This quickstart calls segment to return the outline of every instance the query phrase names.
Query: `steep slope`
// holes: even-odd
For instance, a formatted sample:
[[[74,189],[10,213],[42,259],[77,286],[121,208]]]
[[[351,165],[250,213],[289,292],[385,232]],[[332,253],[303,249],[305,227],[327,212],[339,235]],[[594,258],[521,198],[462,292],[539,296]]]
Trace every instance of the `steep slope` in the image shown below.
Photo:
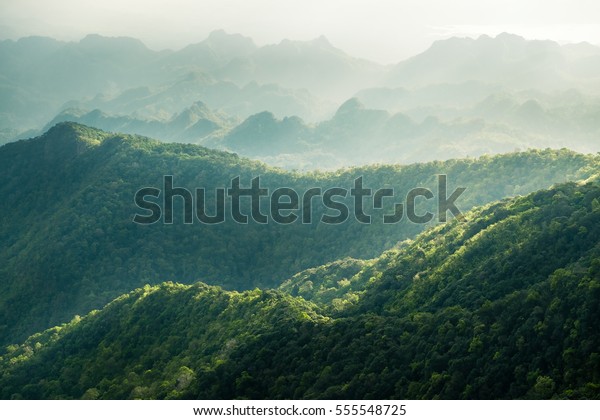
[[[240,345],[252,342],[266,336],[275,337],[282,327],[298,330],[328,320],[316,313],[316,307],[301,299],[294,299],[281,293],[256,290],[242,293],[228,292],[200,283],[190,286],[168,283],[152,287],[146,286],[116,299],[99,312],[94,312],[81,320],[77,318],[67,326],[54,328],[32,338],[36,351],[50,343],[64,343],[71,356],[84,349],[93,358],[105,359],[106,363],[85,365],[85,358],[71,357],[67,368],[78,375],[53,382],[50,388],[32,383],[17,370],[3,371],[1,396],[33,398],[72,398],[74,389],[78,389],[78,398],[146,398],[160,395],[162,399],[182,397],[194,383],[197,375],[202,376],[227,359]],[[48,347],[45,356],[56,361],[54,373],[62,374],[60,365],[67,366],[60,353]],[[180,364],[186,360],[194,364],[200,362],[208,371],[198,373]],[[45,370],[42,365],[36,364],[34,369]],[[7,359],[2,358],[0,363],[12,363]],[[32,361],[27,355],[19,359]],[[150,319],[154,320],[151,325],[144,323]],[[173,336],[175,329],[182,335]],[[248,387],[240,381],[239,386]]]
[[[372,258],[393,245],[422,231],[427,225],[414,223],[405,217],[396,224],[383,224],[383,214],[392,214],[394,203],[403,202],[409,190],[416,187],[428,188],[438,194],[437,174],[448,174],[447,197],[459,186],[468,188],[455,204],[463,210],[511,195],[524,193],[559,182],[586,177],[595,171],[598,158],[565,151],[530,152],[476,160],[471,159],[406,166],[386,166],[359,168],[333,173],[300,174],[283,172],[230,154],[190,145],[162,143],[145,138],[107,133],[65,122],[56,126],[39,138],[9,144],[0,148],[0,176],[7,181],[0,185],[0,214],[0,261],[0,341],[4,343],[22,339],[27,335],[102,306],[118,295],[147,283],[154,284],[170,279],[188,283],[200,280],[230,288],[272,287],[299,271],[345,257]],[[205,188],[207,213],[213,215],[216,188],[230,188],[234,178],[239,177],[241,187],[247,188],[254,177],[260,176],[260,186],[272,192],[281,187],[292,188],[301,198],[308,189],[355,188],[355,179],[362,177],[365,189],[392,188],[396,199],[383,199],[384,209],[374,209],[372,200],[364,199],[364,212],[372,216],[370,224],[358,222],[354,217],[354,196],[333,198],[347,206],[349,218],[341,224],[323,224],[320,217],[338,215],[317,198],[299,207],[296,221],[290,224],[264,223],[250,219],[248,224],[235,223],[227,206],[225,223],[205,224],[192,217],[192,224],[184,223],[182,199],[174,198],[173,224],[164,223],[167,209],[157,223],[146,225],[133,223],[134,215],[148,213],[135,205],[134,197],[140,188],[151,187],[165,192],[165,175],[173,175],[173,185],[194,192],[196,188]],[[416,211],[437,213],[435,200],[420,200]],[[242,215],[252,213],[252,199],[240,199]],[[262,215],[270,215],[269,200],[259,200]]]
[[[190,287],[169,285],[140,289],[111,303],[103,310],[29,338],[22,346],[10,346],[0,360],[3,369],[0,381],[3,398],[359,398],[598,398],[600,394],[600,334],[597,327],[600,305],[600,185],[592,183],[576,185],[572,183],[483,207],[467,214],[465,223],[455,222],[432,229],[385,256],[359,299],[331,318],[321,316],[319,307],[281,293],[255,291],[239,295],[200,285]],[[340,265],[329,265],[313,278],[338,275]],[[362,264],[347,261],[345,276]]]

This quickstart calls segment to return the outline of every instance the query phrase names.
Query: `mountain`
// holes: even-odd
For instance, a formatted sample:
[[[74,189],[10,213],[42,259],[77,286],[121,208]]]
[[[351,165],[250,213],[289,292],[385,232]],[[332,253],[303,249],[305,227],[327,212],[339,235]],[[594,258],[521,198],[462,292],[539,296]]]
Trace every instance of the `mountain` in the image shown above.
[[[312,125],[289,126],[287,130],[280,129],[282,124],[263,124],[259,114],[248,119],[222,138],[227,149],[261,161],[292,169],[335,169],[343,166],[387,162],[409,163],[502,153],[531,148],[561,148],[568,138],[569,149],[584,153],[597,152],[596,136],[600,126],[596,117],[600,109],[598,97],[584,95],[575,90],[564,91],[551,94],[534,91],[508,93],[502,90],[486,96],[485,90],[480,91],[481,100],[474,96],[452,105],[453,97],[466,87],[462,85],[424,88],[417,91],[393,90],[393,96],[402,97],[406,107],[400,106],[401,111],[393,113],[381,108],[370,108],[357,98],[352,98],[343,103],[331,118]],[[362,92],[370,103],[380,103],[390,98],[388,90]],[[240,141],[229,141],[232,132]],[[418,106],[428,102],[430,106]]]
[[[4,41],[0,43],[0,55],[3,59],[0,68],[0,88],[3,93],[0,97],[0,113],[5,118],[0,120],[3,128],[9,128],[22,132],[28,129],[38,129],[55,115],[63,104],[70,100],[81,99],[103,93],[112,92],[145,83],[154,83],[157,79],[153,62],[164,53],[155,53],[148,49],[138,40],[123,37],[117,38],[102,37],[98,35],[90,35],[75,43],[60,42],[49,38],[34,37],[24,38],[17,41]]]
[[[505,197],[530,192],[557,182],[582,179],[594,173],[598,158],[565,151],[533,151],[502,156],[402,166],[372,166],[327,173],[309,173],[285,172],[230,154],[192,145],[167,144],[137,136],[108,133],[72,123],[60,123],[40,137],[0,146],[0,176],[6,181],[0,185],[0,214],[0,259],[5,262],[0,267],[0,343],[16,342],[33,333],[101,307],[119,295],[146,284],[154,285],[169,279],[187,283],[198,281],[239,290],[275,286],[300,271],[346,257],[372,258],[400,241],[413,237],[428,225],[411,222],[406,216],[398,223],[383,223],[383,215],[393,214],[412,188],[421,187],[439,193],[438,174],[446,174],[448,198],[457,186],[467,188],[456,204],[462,211]],[[235,222],[229,209],[224,223],[206,224],[192,217],[192,224],[184,223],[184,206],[178,197],[174,200],[172,213],[164,204],[157,224],[133,223],[134,216],[148,213],[133,201],[138,191],[146,187],[157,188],[163,201],[167,175],[173,175],[173,186],[187,188],[193,194],[198,187],[206,190],[206,213],[212,215],[217,202],[217,188],[230,189],[237,176],[242,188],[248,188],[253,178],[260,176],[260,187],[272,192],[279,188],[288,188],[297,192],[299,199],[311,188],[321,188],[321,194],[332,188],[353,189],[359,177],[366,189],[392,188],[395,199],[383,199],[383,209],[376,209],[372,200],[364,199],[364,213],[372,215],[370,223],[359,223],[355,217],[354,198],[349,194],[332,199],[347,205],[349,218],[342,223],[330,224],[320,222],[323,216],[335,217],[337,213],[317,197],[299,207],[296,220],[289,224],[248,220],[247,224]],[[264,216],[271,213],[269,200],[259,200],[258,208],[242,196],[240,209],[243,215],[259,210]],[[436,212],[435,200],[420,200],[417,210]],[[173,214],[173,224],[166,223],[168,214]],[[223,205],[231,206],[231,199],[227,198]]]
[[[77,42],[61,42],[50,38],[30,37],[14,41],[0,41],[0,130],[21,132],[39,129],[67,106],[101,110],[106,113],[130,114],[134,117],[160,118],[178,112],[200,100],[215,108],[223,108],[227,112],[244,118],[254,113],[270,109],[282,116],[297,115],[311,119],[322,115],[319,102],[327,102],[327,98],[312,99],[312,93],[276,84],[276,78],[263,78],[261,84],[252,76],[240,84],[233,83],[224,70],[231,62],[253,56],[259,49],[252,40],[239,34],[228,34],[223,31],[214,31],[202,42],[188,46],[178,51],[152,51],[139,40],[126,37],[108,37],[92,34]],[[188,93],[190,75],[201,75],[193,89]],[[318,63],[311,63],[315,70]],[[129,111],[122,110],[127,104]]]
[[[61,42],[48,38],[34,37],[0,43],[0,144],[39,133],[67,117],[108,130],[116,130],[176,141],[188,141],[225,149],[274,165],[292,169],[331,169],[378,162],[406,163],[508,152],[530,148],[569,148],[583,153],[596,152],[598,101],[600,90],[600,48],[587,44],[560,45],[551,41],[533,41],[505,33],[496,37],[456,38],[435,42],[427,51],[393,66],[383,66],[345,54],[323,37],[308,41],[284,40],[277,44],[258,46],[248,37],[215,30],[204,40],[176,51],[153,51],[134,38],[90,35],[78,42]],[[224,113],[244,122],[233,131],[235,123],[213,125],[210,118],[189,131],[164,126],[176,115],[184,114],[199,101],[216,113]],[[492,112],[495,98],[506,98],[515,104],[513,109]],[[269,113],[284,124],[272,122],[264,133],[255,126]],[[72,108],[96,113],[88,116]]]
[[[445,40],[437,41],[426,51],[396,65],[387,76],[386,85],[392,87],[422,87],[427,85],[443,83],[459,83],[474,81],[503,85],[508,88],[517,89],[537,89],[548,91],[560,89],[577,88],[597,94],[600,92],[599,64],[600,48],[590,46],[586,47],[562,46],[552,41],[528,40],[516,35],[504,33],[492,38],[484,34],[476,39],[455,37]]]
[[[585,95],[574,89],[553,94],[545,94],[538,92],[492,94],[473,106],[467,113],[475,117],[483,118],[492,123],[500,123],[538,136],[545,139],[550,144],[559,142],[561,138],[570,137],[571,148],[581,151],[596,151],[595,140],[600,125],[596,117],[600,109],[600,101],[597,96]]]
[[[207,72],[217,70],[226,65],[233,59],[246,57],[256,51],[258,47],[254,43],[252,39],[238,34],[228,34],[222,30],[215,30],[210,33],[208,38],[199,43],[189,45],[165,58],[163,62],[166,66],[172,67],[178,70],[190,71],[201,70]]]
[[[563,184],[522,197],[493,203],[468,213],[463,220],[434,227],[371,262],[346,260],[313,270],[301,288],[343,288],[355,282],[363,283],[349,299],[320,296],[332,309],[280,291],[229,292],[200,283],[190,286],[169,283],[137,289],[111,302],[104,309],[30,337],[21,345],[9,346],[0,358],[1,398],[215,398],[432,399],[598,398],[600,394],[600,335],[597,327],[600,305],[600,186],[597,181]]]
[[[281,118],[268,111],[253,114],[240,123],[223,112],[213,110],[200,101],[188,108],[170,114],[178,96],[217,98],[217,104],[226,105],[226,95],[217,96],[218,88],[209,88],[205,85],[197,95],[192,94],[197,82],[194,78],[175,88],[153,94],[146,91],[131,92],[113,100],[91,101],[91,105],[120,109],[134,114],[166,114],[161,119],[123,115],[108,115],[98,109],[89,113],[69,108],[53,119],[45,129],[61,121],[74,121],[107,130],[154,136],[168,141],[189,142],[230,151],[277,166],[292,169],[334,169],[349,165],[358,165],[376,162],[398,162],[405,163],[509,152],[519,149],[536,148],[560,148],[568,137],[569,148],[586,154],[597,151],[596,134],[600,128],[596,115],[600,109],[599,98],[571,90],[549,94],[538,91],[523,91],[511,93],[475,83],[432,86],[414,91],[399,89],[366,90],[361,93],[368,103],[380,103],[401,111],[393,113],[381,108],[370,108],[359,97],[346,100],[331,118],[314,124],[295,116]],[[270,89],[257,86],[247,95],[259,103],[262,93]],[[231,93],[231,104],[237,103],[243,93],[234,89]],[[473,93],[458,100],[461,90]],[[293,112],[295,105],[291,98],[287,109]],[[190,121],[198,121],[194,128]],[[281,96],[274,91],[274,97]]]
[[[332,45],[325,37],[322,36],[311,41],[300,41],[284,40],[275,45],[269,45],[259,48],[249,56],[232,60],[222,70],[222,75],[242,85],[252,81],[260,83],[275,83],[288,87],[298,89],[305,89],[317,93],[323,97],[339,100],[347,97],[357,90],[357,86],[369,87],[378,83],[383,77],[385,73],[385,67],[369,61],[352,57]]]
[[[98,35],[89,35],[76,43],[67,43],[49,53],[39,56],[35,55],[14,69],[8,76],[21,82],[25,82],[39,94],[47,96],[52,99],[65,101],[63,98],[83,97],[95,95],[100,92],[106,92],[148,82],[155,81],[157,76],[153,70],[152,62],[164,54],[149,50],[142,42],[136,39],[124,37],[111,38]]]
[[[108,131],[151,136],[159,136],[166,141],[197,143],[202,143],[205,139],[218,132],[227,130],[237,122],[234,118],[229,117],[221,112],[211,110],[203,102],[199,101],[188,108],[172,116],[167,120],[155,120],[139,118],[123,115],[109,115],[98,109],[90,111],[74,108],[67,109],[59,114],[45,127],[44,132],[60,122],[72,122],[100,128]]]
[[[254,156],[269,155],[283,153],[297,153],[305,150],[308,146],[306,142],[312,134],[310,129],[299,117],[286,117],[281,120],[276,119],[272,113],[267,111],[251,116],[224,136],[222,144],[229,149],[245,155]]]
[[[95,108],[121,114],[126,114],[136,118],[163,119],[180,112],[191,104],[200,101],[213,108],[242,119],[256,113],[271,110],[281,117],[295,115],[312,121],[321,118],[329,109],[331,105],[306,91],[288,89],[275,84],[259,84],[252,82],[240,87],[229,81],[220,81],[205,73],[191,72],[174,81],[161,85],[131,88],[114,95],[99,95],[89,100],[68,102],[70,107]]]
[[[395,88],[381,87],[366,89],[356,92],[354,96],[367,108],[376,109],[383,109],[393,113],[403,113],[416,120],[420,121],[430,116],[446,119],[458,118],[467,114],[467,110],[492,95],[501,94],[511,94],[501,85],[490,84],[474,81],[459,83],[444,83],[428,85],[421,88],[405,88],[401,87]]]

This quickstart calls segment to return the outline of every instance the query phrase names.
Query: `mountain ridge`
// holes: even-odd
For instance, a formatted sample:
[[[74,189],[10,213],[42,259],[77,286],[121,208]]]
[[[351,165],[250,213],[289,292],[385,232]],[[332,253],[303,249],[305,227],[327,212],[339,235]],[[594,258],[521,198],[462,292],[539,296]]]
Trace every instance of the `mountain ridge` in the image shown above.
[[[597,352],[600,336],[594,326],[600,306],[600,186],[596,183],[563,184],[513,199],[503,200],[469,212],[464,223],[456,221],[432,228],[383,257],[371,280],[363,285],[364,291],[339,311],[326,314],[321,305],[277,291],[226,292],[203,284],[146,286],[119,298],[100,311],[32,336],[21,346],[11,346],[0,356],[2,393],[3,398],[198,398],[202,399],[263,398],[323,398],[500,399],[599,398],[600,362]],[[545,245],[547,253],[532,260],[528,242],[533,246]],[[334,276],[341,274],[335,264],[323,268]],[[449,276],[435,274],[438,270],[456,273]],[[568,240],[578,234],[584,243]]]
[[[231,289],[272,287],[297,272],[344,257],[371,258],[400,241],[412,237],[426,227],[405,220],[393,225],[384,225],[380,216],[391,209],[393,201],[386,201],[384,210],[373,209],[373,204],[366,200],[364,210],[374,215],[370,225],[357,223],[351,219],[342,225],[325,225],[317,219],[327,211],[321,203],[314,204],[315,220],[310,224],[295,223],[287,225],[251,223],[244,225],[225,223],[216,225],[184,224],[179,208],[174,224],[137,225],[131,221],[138,210],[133,197],[140,188],[151,187],[162,189],[165,175],[173,175],[175,184],[193,191],[201,186],[211,193],[217,188],[226,188],[238,175],[243,186],[259,175],[263,186],[272,190],[282,187],[293,188],[301,195],[310,188],[351,188],[359,176],[371,188],[393,187],[396,195],[404,198],[411,188],[422,187],[437,191],[437,174],[446,173],[449,181],[448,188],[467,185],[461,206],[464,210],[503,197],[531,191],[556,182],[589,177],[597,164],[597,157],[562,151],[527,152],[491,158],[459,160],[402,166],[373,166],[334,172],[293,173],[271,168],[233,154],[185,144],[169,144],[137,136],[108,133],[71,123],[62,123],[40,138],[13,143],[0,147],[0,175],[11,181],[0,186],[0,194],[7,198],[0,203],[0,211],[7,216],[0,221],[0,257],[7,263],[0,268],[0,329],[2,341],[11,341],[102,306],[118,295],[147,283],[154,284],[170,279],[189,282],[201,280]],[[67,142],[78,133],[94,142],[83,154],[72,148],[67,159],[52,155],[53,159],[45,160],[46,144],[50,135],[52,141]],[[346,202],[352,215],[353,202],[347,198]],[[434,210],[431,200],[423,208]],[[32,305],[23,305],[23,301],[36,302]]]
[[[398,63],[392,68],[352,56],[335,47],[324,36],[308,41],[282,41],[276,44],[257,46],[244,35],[213,31],[204,41],[176,50],[153,51],[138,40],[131,38],[90,35],[77,42],[65,42],[39,37],[0,42],[0,91],[4,100],[0,102],[0,130],[10,132],[38,129],[62,110],[65,103],[89,103],[91,98],[115,98],[132,90],[147,89],[155,92],[184,79],[187,75],[203,73],[207,78],[202,89],[196,89],[192,98],[164,98],[162,107],[156,102],[144,110],[154,117],[161,117],[165,107],[171,115],[199,99],[218,109],[227,105],[226,112],[245,118],[251,114],[267,110],[283,116],[297,115],[315,121],[330,116],[334,106],[366,89],[399,87],[417,89],[430,84],[453,84],[471,81],[500,85],[506,90],[537,88],[548,92],[575,88],[597,96],[599,91],[600,49],[584,44],[562,46],[550,41],[526,40],[518,36],[502,34],[494,38],[486,37],[437,41],[423,53]],[[99,108],[108,113],[122,113],[123,104],[105,102],[84,107]],[[218,100],[211,88],[229,98],[236,89],[242,91],[234,101]],[[243,95],[244,90],[251,90],[254,83],[269,91]],[[276,99],[285,90],[288,98],[284,101]],[[141,108],[136,105],[128,114]],[[3,135],[10,141],[15,136]],[[272,92],[276,84],[279,92]]]

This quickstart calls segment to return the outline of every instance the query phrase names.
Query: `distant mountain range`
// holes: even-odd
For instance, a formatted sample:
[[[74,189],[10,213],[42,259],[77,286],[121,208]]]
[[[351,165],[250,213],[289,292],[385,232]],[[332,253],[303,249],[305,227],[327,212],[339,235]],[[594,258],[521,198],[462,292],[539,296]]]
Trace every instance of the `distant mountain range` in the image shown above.
[[[43,131],[47,130],[59,123],[69,121],[103,129],[109,131],[150,136],[158,136],[170,141],[194,143],[202,143],[204,139],[208,138],[219,132],[226,132],[238,123],[237,119],[225,115],[221,112],[210,110],[203,102],[197,102],[190,107],[181,111],[168,120],[145,119],[122,115],[109,115],[97,109],[93,111],[87,111],[75,108],[69,108],[59,114],[45,127]]]
[[[547,91],[561,90],[575,88],[598,94],[600,87],[600,47],[585,43],[562,46],[552,41],[526,40],[520,36],[504,33],[494,38],[484,35],[476,39],[468,38],[451,38],[447,40],[437,41],[426,51],[396,65],[387,76],[386,85],[421,87],[433,84],[446,83],[461,83],[473,80],[488,83],[496,83],[512,89],[537,89]]]
[[[123,103],[133,96],[146,102],[150,99],[157,108],[153,116],[160,116],[161,106],[171,112],[178,112],[198,99],[216,107],[238,107],[238,112],[245,114],[271,109],[283,116],[292,113],[307,117],[321,115],[319,110],[302,108],[311,94],[304,92],[292,93],[294,89],[305,89],[316,92],[326,100],[330,92],[338,92],[351,85],[344,95],[352,94],[355,82],[362,86],[371,73],[380,73],[381,66],[351,57],[334,48],[324,39],[308,42],[283,41],[280,45],[257,48],[250,39],[216,30],[204,41],[176,51],[153,51],[146,48],[140,41],[129,38],[113,38],[91,35],[76,43],[66,43],[47,38],[33,37],[0,42],[0,95],[3,99],[0,104],[0,127],[17,129],[36,128],[42,121],[51,119],[65,103],[88,101],[96,97],[103,102],[105,112],[122,111]],[[307,103],[308,108],[319,108],[317,100]],[[138,101],[131,112],[144,108]],[[169,95],[177,103],[169,104],[165,95]],[[262,93],[257,83],[276,86],[265,86]],[[116,100],[118,104],[109,104],[107,99]],[[254,103],[259,104],[264,109],[256,109]],[[293,95],[300,95],[299,100],[295,101]],[[153,100],[145,97],[159,95]],[[225,98],[217,99],[222,94]]]
[[[36,37],[0,43],[0,143],[40,134],[57,122],[70,120],[107,130],[146,135],[172,141],[193,143],[228,150],[275,165],[298,169],[321,169],[383,161],[404,163],[506,152],[526,148],[567,147],[583,152],[596,152],[600,107],[599,48],[588,44],[562,45],[549,41],[529,41],[515,35],[503,34],[496,37],[456,38],[435,42],[427,51],[394,66],[382,66],[350,56],[332,46],[324,37],[306,42],[284,40],[279,44],[259,47],[242,35],[215,31],[205,40],[177,51],[150,51],[137,39],[89,36],[74,44]]]
[[[332,118],[312,125],[296,116],[279,118],[267,111],[252,115],[242,121],[219,110],[213,110],[200,101],[164,120],[123,114],[107,114],[98,109],[91,111],[78,108],[69,108],[59,114],[40,131],[29,132],[37,136],[58,122],[71,121],[111,131],[160,137],[167,141],[197,144],[233,152],[277,166],[293,169],[331,169],[343,166],[382,162],[391,163],[407,163],[503,153],[531,148],[562,148],[567,138],[570,149],[588,153],[597,151],[597,134],[600,129],[600,99],[571,91],[554,94],[545,94],[540,92],[492,93],[478,101],[466,101],[462,108],[438,105],[435,109],[438,116],[429,116],[419,120],[426,112],[419,108],[402,107],[401,103],[391,108],[407,110],[393,113],[382,109],[369,108],[362,102],[377,103],[389,92],[397,90],[362,91],[359,96],[365,99],[352,98],[341,105]],[[451,97],[457,90],[440,85],[428,88],[426,93],[421,91],[403,92],[401,102],[406,104],[424,101],[423,96],[443,96],[449,91]]]

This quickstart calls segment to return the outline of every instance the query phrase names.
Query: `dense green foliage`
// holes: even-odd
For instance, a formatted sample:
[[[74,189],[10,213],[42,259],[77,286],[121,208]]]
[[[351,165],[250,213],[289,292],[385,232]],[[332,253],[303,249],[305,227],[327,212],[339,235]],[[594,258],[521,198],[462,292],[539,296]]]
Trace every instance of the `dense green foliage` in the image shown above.
[[[507,196],[524,193],[571,179],[585,179],[596,171],[598,157],[581,155],[566,151],[535,151],[500,156],[401,166],[374,166],[327,173],[302,174],[277,170],[228,154],[190,145],[162,143],[141,137],[110,134],[75,124],[63,122],[39,138],[9,144],[0,148],[0,176],[5,182],[0,185],[0,261],[0,343],[17,342],[38,331],[101,307],[119,295],[146,284],[157,284],[168,279],[190,284],[198,280],[232,289],[249,289],[255,287],[274,287],[297,272],[341,258],[372,258],[400,241],[413,237],[425,228],[404,218],[399,224],[382,224],[383,213],[390,213],[393,200],[386,201],[387,209],[375,210],[365,201],[365,212],[373,214],[372,224],[362,224],[351,218],[342,225],[328,225],[317,222],[326,209],[315,203],[312,224],[295,223],[288,225],[251,223],[244,225],[228,221],[217,225],[183,224],[182,203],[175,201],[175,224],[138,225],[131,221],[137,210],[133,198],[138,189],[148,186],[162,188],[163,175],[173,175],[175,185],[193,190],[201,186],[211,193],[218,187],[229,187],[232,179],[239,175],[242,185],[249,186],[251,178],[261,175],[261,186],[268,188],[290,187],[301,193],[309,188],[352,187],[355,178],[362,176],[365,188],[392,188],[401,202],[412,187],[426,187],[437,193],[436,174],[448,174],[448,196],[458,185],[468,188],[456,203],[462,211]],[[434,200],[430,200],[418,211],[433,210]],[[345,202],[352,208],[352,198],[348,196]],[[251,203],[244,202],[244,213]]]
[[[549,41],[531,41],[509,34],[439,41],[426,51],[395,66],[383,66],[349,56],[322,37],[306,42],[288,41],[259,48],[248,38],[216,30],[204,41],[176,51],[151,51],[138,40],[91,35],[72,43],[37,37],[0,42],[0,144],[35,135],[0,148],[0,398],[600,398],[600,156],[573,152],[598,152],[600,48],[586,44],[562,45]],[[256,176],[269,192],[286,187],[301,195],[310,189],[343,188],[350,218],[337,226],[319,222],[322,215],[337,215],[319,199],[300,204],[295,223],[235,223],[227,196],[224,224],[184,223],[182,199],[175,199],[174,223],[165,222],[166,208],[157,224],[134,224],[136,191],[144,187],[164,188],[163,178],[172,174],[175,187],[205,188],[208,213],[212,215],[217,188],[228,188],[236,176],[245,189]],[[416,224],[406,219],[408,191],[418,186],[432,190],[435,200],[418,199],[416,214],[437,213],[438,174],[447,174],[449,196],[458,187],[467,187],[456,203],[467,217]],[[362,201],[372,223],[361,223],[353,216],[355,204],[350,192],[360,177],[364,188],[393,190],[395,196],[378,207],[369,199]],[[254,207],[250,199],[241,201],[241,214],[258,211],[270,216],[268,198]],[[405,219],[393,225],[382,220],[402,203]],[[293,172],[275,168],[332,169],[336,172]],[[178,143],[169,145],[139,135],[147,135]],[[377,165],[338,169],[373,162]],[[261,164],[229,152],[261,160]]]
[[[207,286],[201,283],[189,286],[166,283],[155,287],[146,286],[118,298],[101,311],[94,311],[81,320],[78,316],[68,324],[31,337],[26,344],[7,357],[5,366],[23,366],[36,360],[30,371],[8,368],[5,372],[2,396],[19,393],[13,397],[39,398],[76,396],[87,398],[101,395],[108,398],[181,397],[195,380],[197,373],[180,363],[186,359],[193,368],[212,369],[227,361],[229,355],[242,343],[247,344],[264,335],[272,335],[283,325],[300,329],[304,324],[325,322],[326,318],[316,314],[314,304],[271,291],[226,292],[219,288]],[[28,378],[34,371],[58,377],[48,386],[31,383]],[[51,365],[43,366],[42,358],[32,355],[40,351],[49,360],[56,360]],[[103,361],[89,364],[87,357]],[[86,357],[75,356],[78,352],[87,353]]]
[[[139,289],[110,303],[106,308],[29,338],[22,346],[9,346],[0,360],[2,371],[0,386],[3,398],[435,398],[600,398],[600,332],[597,325],[600,307],[600,184],[569,183],[522,197],[493,204],[469,212],[464,223],[454,221],[431,229],[371,262],[341,261],[295,277],[282,288],[300,292],[302,279],[327,287],[345,287],[369,276],[361,294],[338,310],[328,310],[324,293],[307,294],[316,304],[275,291],[228,292],[201,284],[186,286],[169,284]]]
[[[378,261],[380,260],[368,261],[348,258],[317,267],[305,270],[280,284],[279,289],[294,296],[300,296],[308,300],[324,305],[332,304],[339,311],[343,302],[356,302],[358,294],[363,291],[374,269],[373,262]]]

